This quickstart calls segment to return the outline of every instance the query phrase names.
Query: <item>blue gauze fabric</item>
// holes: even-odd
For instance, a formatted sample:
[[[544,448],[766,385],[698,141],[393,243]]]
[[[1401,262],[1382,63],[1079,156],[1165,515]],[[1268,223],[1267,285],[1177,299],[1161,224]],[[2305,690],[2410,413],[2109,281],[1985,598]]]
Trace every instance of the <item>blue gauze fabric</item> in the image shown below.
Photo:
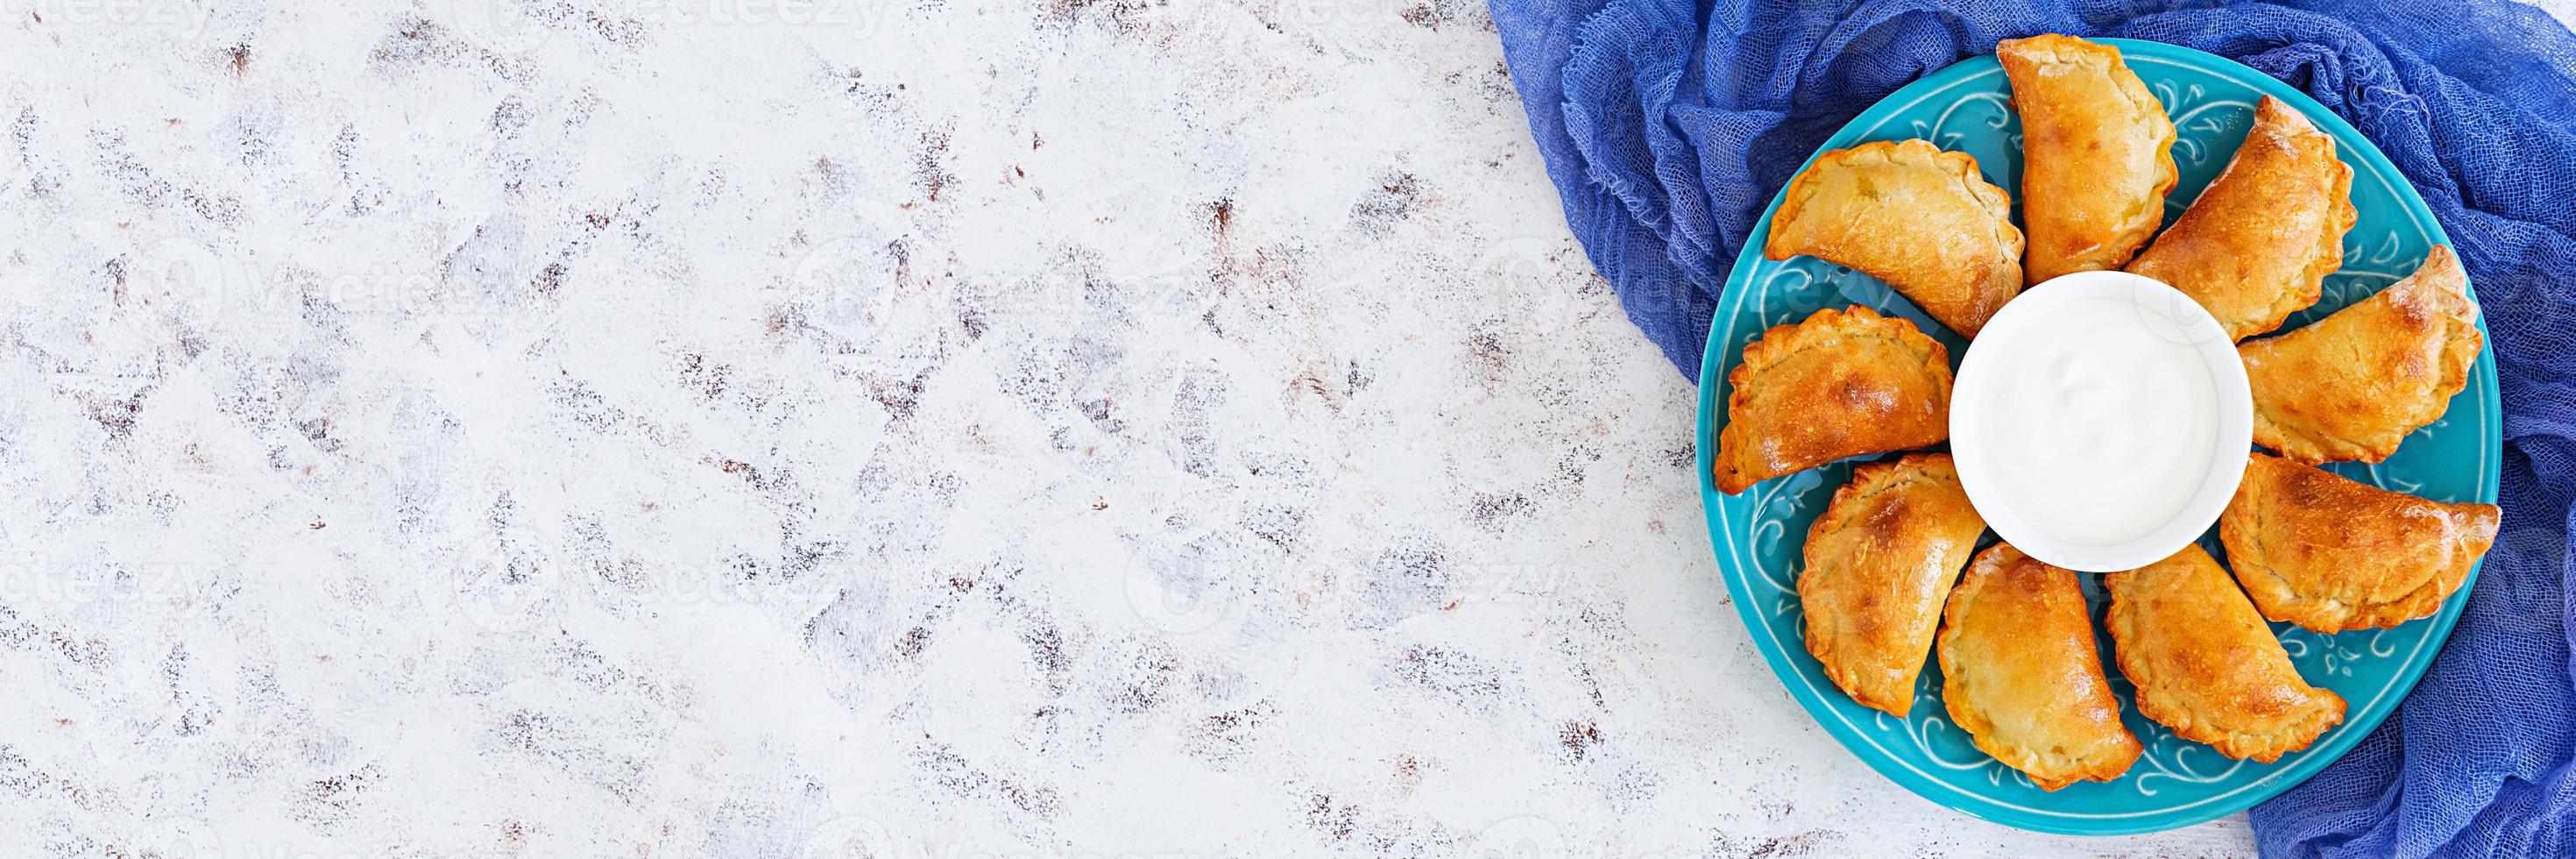
[[[1999,39],[2051,32],[2158,40],[2231,57],[2304,90],[2373,140],[2411,181],[2451,236],[2482,300],[2502,378],[2504,527],[2450,641],[2402,708],[2336,764],[2250,813],[2262,852],[2271,856],[2576,855],[2576,664],[2570,664],[2570,496],[2576,493],[2576,36],[2540,11],[2498,0],[2256,3],[2228,6],[2126,2],[1788,2],[1784,0],[1489,0],[1511,72],[1571,226],[1637,326],[1694,382],[1719,287],[1764,206],[1805,158],[1845,121],[1900,86],[1963,58],[1990,53]]]

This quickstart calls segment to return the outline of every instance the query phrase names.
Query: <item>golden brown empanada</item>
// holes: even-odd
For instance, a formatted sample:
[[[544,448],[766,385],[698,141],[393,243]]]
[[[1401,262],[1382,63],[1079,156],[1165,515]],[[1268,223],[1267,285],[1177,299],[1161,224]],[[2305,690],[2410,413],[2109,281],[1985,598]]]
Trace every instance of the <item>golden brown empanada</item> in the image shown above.
[[[2081,779],[2110,780],[2125,772],[2143,750],[2140,742],[2121,724],[2119,703],[2110,690],[2099,656],[2087,607],[2074,572],[2042,563],[2001,542],[1978,554],[1950,597],[1938,640],[1940,664],[1945,675],[1944,700],[1953,721],[1970,733],[1978,748],[2031,777],[2042,788],[2053,791]]]
[[[1735,495],[1757,482],[1851,456],[1926,446],[1947,439],[1949,396],[1952,380],[1946,349],[1905,319],[1886,317],[1863,305],[1846,309],[1822,308],[1798,324],[1775,326],[1745,348],[1742,361],[1729,375],[1728,424],[1720,431],[1713,481],[1723,493]]]
[[[1962,152],[1944,152],[1925,140],[1877,141],[1823,153],[1792,181],[1775,216],[1763,252],[1778,261],[1803,254],[1852,268],[1884,281],[1942,324],[1970,338],[2021,288],[2022,233],[2010,223],[2010,196],[1982,178],[1974,158]]]
[[[2310,463],[2341,460],[2380,462],[2394,452],[2407,434],[2439,418],[2464,386],[2484,340],[2476,325],[2478,307],[2465,293],[2466,277],[2449,248],[2436,245],[2415,273],[2382,291],[2289,334],[2244,343],[2240,350],[2251,386],[2255,414],[2254,441],[2290,459]]]
[[[1835,683],[1861,704],[1902,717],[1909,714],[1917,678],[1929,652],[1948,595],[1986,525],[1962,491],[1949,454],[1925,453],[1855,467],[1850,481],[1835,492],[1830,506],[1811,526],[1804,549],[1806,567],[1796,583],[1804,611],[1806,645]]]
[[[2106,574],[2104,583],[2113,600],[2105,619],[2122,673],[2137,686],[2134,699],[2141,713],[2189,740],[2209,744],[2228,756],[2270,763],[2286,753],[2307,747],[2317,736],[2342,721],[2347,705],[2337,694],[2305,683],[2269,626],[2225,570],[2196,544],[2141,569]]]
[[[2266,95],[2257,107],[2253,127],[2222,173],[2127,270],[2168,283],[2196,300],[2216,318],[2234,340],[2273,330],[2290,314],[2313,304],[2320,298],[2321,280],[2342,265],[2341,239],[2357,219],[2349,197],[2352,168],[2337,159],[2334,141],[2286,103]]]
[[[2137,253],[2162,222],[2164,198],[2178,179],[2170,152],[2177,135],[2160,102],[2124,63],[2118,49],[2069,36],[2051,34],[2001,41],[1996,52],[2009,80],[2013,105],[2021,119],[2023,135],[2022,206],[2028,241],[2024,275],[2031,285],[2077,271],[2118,269]]]
[[[2395,625],[2434,614],[2491,545],[2500,523],[2500,508],[2489,504],[2437,502],[2352,481],[2319,468],[2257,453],[2252,454],[2238,491],[2220,518],[2220,534],[2236,576],[2265,617],[2325,633]]]

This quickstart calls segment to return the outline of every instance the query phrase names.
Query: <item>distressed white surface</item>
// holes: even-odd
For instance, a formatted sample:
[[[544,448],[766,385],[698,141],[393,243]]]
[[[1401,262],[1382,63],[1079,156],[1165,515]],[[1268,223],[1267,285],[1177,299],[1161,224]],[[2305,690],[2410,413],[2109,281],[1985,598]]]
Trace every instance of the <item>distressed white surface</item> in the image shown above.
[[[1456,854],[1519,848],[1517,855],[2237,854],[2250,848],[2242,817],[2146,838],[2090,840],[2029,835],[1944,812],[1870,772],[1809,721],[1753,652],[1712,570],[1691,473],[1691,391],[1624,320],[1563,227],[1480,4],[1458,0],[1060,0],[1054,3],[223,3],[0,0],[0,301],[7,346],[0,401],[0,835],[10,856],[784,856]]]

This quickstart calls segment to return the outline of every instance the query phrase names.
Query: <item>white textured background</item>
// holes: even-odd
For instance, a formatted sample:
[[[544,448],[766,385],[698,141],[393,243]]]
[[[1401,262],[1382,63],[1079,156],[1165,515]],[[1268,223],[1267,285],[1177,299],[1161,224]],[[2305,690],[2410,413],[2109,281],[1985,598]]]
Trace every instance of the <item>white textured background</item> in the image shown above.
[[[2037,837],[1946,813],[1870,772],[1807,719],[1752,650],[1711,565],[1692,475],[1691,391],[1624,319],[1566,231],[1476,0],[823,0],[419,0],[410,4],[105,0],[0,0],[0,334],[0,855],[141,857],[1386,855],[1717,856],[2245,853],[2243,818],[2132,840]]]

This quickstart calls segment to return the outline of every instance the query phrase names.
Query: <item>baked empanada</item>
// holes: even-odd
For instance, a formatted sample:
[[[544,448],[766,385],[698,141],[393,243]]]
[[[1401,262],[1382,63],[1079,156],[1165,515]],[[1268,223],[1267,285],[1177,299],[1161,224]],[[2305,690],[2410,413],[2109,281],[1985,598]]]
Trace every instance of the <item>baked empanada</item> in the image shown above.
[[[2500,508],[2489,504],[2437,502],[2352,481],[2317,467],[2252,453],[2240,486],[2220,520],[2221,537],[2235,574],[2264,616],[2322,633],[2389,626],[2434,614],[2491,545],[2500,524]]]
[[[1961,152],[1944,152],[1925,140],[1877,141],[1823,153],[1790,183],[1763,249],[1769,259],[1780,260],[1804,254],[1852,268],[1884,281],[1942,324],[1970,338],[2021,288],[2022,234],[2010,222],[2010,196],[1984,180],[1973,157]]]
[[[2484,340],[2476,325],[2478,307],[2465,293],[2466,277],[2449,248],[2436,245],[2415,273],[2382,291],[2289,334],[2244,343],[2240,349],[2252,391],[2255,442],[2293,460],[2310,463],[2343,460],[2380,462],[2394,452],[2409,433],[2439,418],[2464,386]]]
[[[2181,738],[2211,745],[2225,755],[2271,763],[2286,753],[2307,747],[2317,736],[2342,721],[2347,705],[2337,694],[2306,684],[2269,626],[2225,570],[2196,544],[2140,569],[2106,574],[2104,583],[2112,598],[2104,623],[2114,642],[2117,664],[2136,688],[2134,700],[2143,715],[2172,729]]]
[[[1804,612],[1806,645],[1835,683],[1859,703],[1901,717],[1909,714],[1917,678],[1928,655],[1948,594],[1986,526],[1963,492],[1949,454],[1925,453],[1855,467],[1850,481],[1835,492],[1829,508],[1811,525],[1804,548],[1805,567],[1796,584]]]
[[[2126,270],[2170,284],[2208,310],[2235,340],[2276,329],[2288,315],[2315,303],[2320,297],[2322,279],[2342,265],[2342,239],[2358,214],[2348,198],[2352,169],[2336,158],[2336,143],[2286,103],[2266,95],[2257,107],[2253,127],[2222,173]]]
[[[1947,439],[1951,375],[1946,348],[1904,319],[1885,317],[1865,306],[1820,309],[1799,324],[1775,326],[1745,348],[1741,364],[1729,374],[1728,423],[1721,432],[1713,468],[1716,487],[1732,496],[1760,481],[1852,456],[1926,446]]]
[[[2142,745],[2121,723],[2119,706],[2102,668],[2087,607],[2074,572],[2042,563],[2001,542],[1978,554],[1950,596],[1938,642],[1946,708],[1957,725],[1969,732],[1978,748],[2031,777],[2042,788],[2053,791],[2081,779],[2108,781],[2124,773],[2142,752]]]
[[[2009,80],[2012,103],[2021,120],[2023,137],[2022,207],[2028,242],[2024,274],[2031,285],[2071,272],[2118,269],[2144,246],[2162,221],[2164,200],[2179,176],[2170,154],[2177,133],[2159,101],[2124,63],[2118,49],[2069,36],[2051,34],[2001,41],[1996,52]]]

